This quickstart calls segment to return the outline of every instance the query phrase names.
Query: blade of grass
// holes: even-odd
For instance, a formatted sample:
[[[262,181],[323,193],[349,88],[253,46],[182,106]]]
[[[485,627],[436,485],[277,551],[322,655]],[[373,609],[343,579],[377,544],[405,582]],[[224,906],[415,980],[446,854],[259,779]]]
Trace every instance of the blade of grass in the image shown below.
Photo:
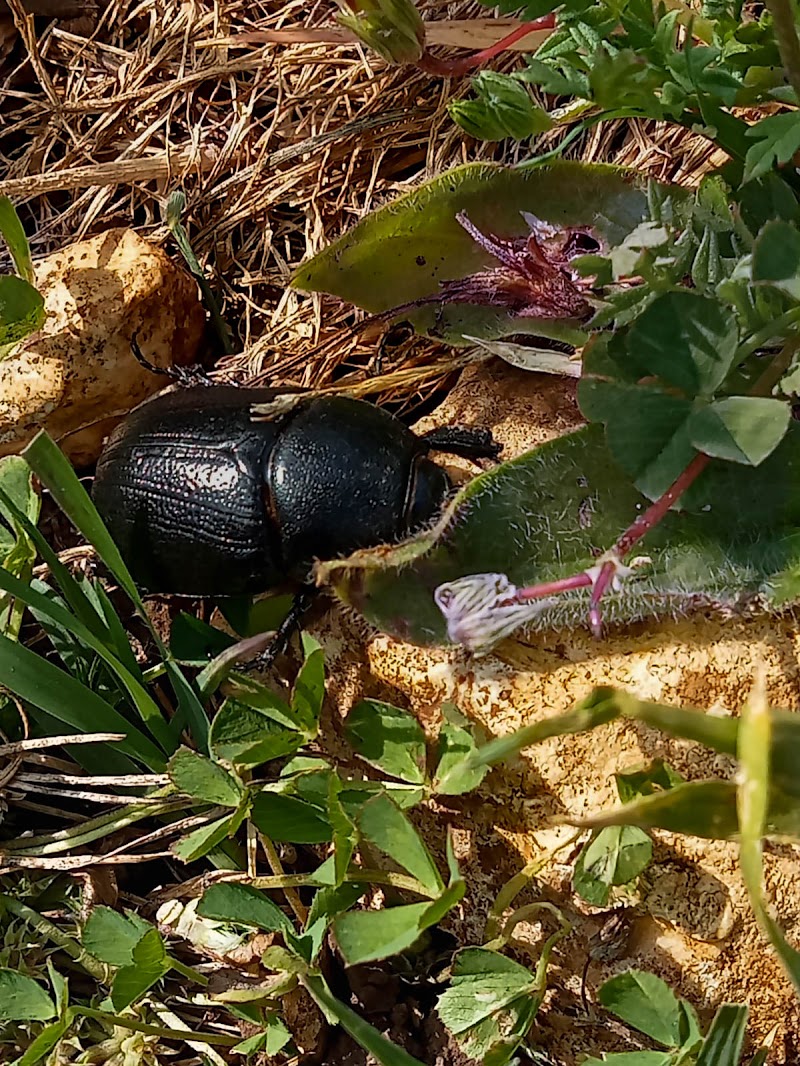
[[[141,772],[139,766],[110,743],[94,741],[90,743],[65,743],[62,748],[82,769],[93,775],[106,774],[128,774]],[[29,705],[26,709],[29,716],[36,724],[48,742],[53,738],[61,735],[63,731],[62,721],[44,710]]]
[[[738,758],[740,766],[740,778],[738,790],[738,808],[740,831],[739,860],[750,902],[759,924],[779,958],[799,995],[800,991],[800,953],[789,944],[783,932],[771,913],[764,894],[764,875],[762,841],[767,817],[769,798],[771,722],[762,673],[741,713],[738,743]]]
[[[93,547],[128,597],[147,626],[166,665],[167,671],[177,696],[179,713],[184,713],[199,747],[206,752],[209,725],[208,718],[198,695],[172,659],[160,636],[153,626],[134,582],[109,532],[68,460],[45,431],[40,431],[23,452],[23,456],[44,485],[49,489],[56,502],[78,530]]]
[[[100,656],[113,672],[127,691],[137,711],[155,739],[169,754],[175,747],[175,742],[159,707],[144,687],[87,627],[62,606],[0,568],[0,588],[54,621]],[[95,723],[95,728],[106,728],[103,724]]]
[[[139,761],[150,770],[161,773],[166,767],[166,757],[149,739],[100,696],[87,688],[68,674],[25,647],[0,634],[0,677],[3,685],[21,699],[45,711],[77,732],[111,732],[125,734],[126,739],[117,744],[119,750]]]
[[[40,431],[22,453],[31,468],[52,495],[58,505],[88,542],[93,546],[104,563],[145,620],[149,620],[135,584],[114,542],[70,463],[46,431]]]
[[[192,249],[185,229],[180,221],[180,217],[186,202],[184,194],[178,190],[169,197],[164,214],[165,222],[200,289],[223,350],[223,354],[233,354],[233,347],[230,330],[221,312],[215,296]]]
[[[420,1062],[397,1045],[391,1042],[376,1029],[334,996],[322,976],[310,973],[300,976],[300,982],[325,1015],[339,1023],[345,1031],[365,1049],[382,1066],[424,1066]]]
[[[0,196],[0,231],[10,251],[17,274],[31,285],[35,285],[35,278],[29,244],[23,227],[15,208],[7,196]]]
[[[0,488],[0,501],[9,511],[35,545],[42,559],[46,563],[69,605],[79,619],[101,639],[108,639],[109,635],[103,626],[100,618],[78,583],[72,576],[69,570],[59,559],[41,532],[17,506],[4,491]]]

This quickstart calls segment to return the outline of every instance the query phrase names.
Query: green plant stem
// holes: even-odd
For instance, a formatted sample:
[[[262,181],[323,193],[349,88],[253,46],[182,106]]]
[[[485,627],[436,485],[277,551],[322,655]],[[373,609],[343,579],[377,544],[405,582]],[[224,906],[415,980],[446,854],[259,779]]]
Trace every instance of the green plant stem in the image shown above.
[[[285,876],[285,872],[274,844],[272,840],[263,833],[257,832],[258,837],[274,875]],[[300,899],[295,889],[286,886],[284,893],[286,899],[299,922],[304,926],[308,917],[308,910]]]
[[[544,911],[555,917],[564,933],[570,928],[559,909],[549,902],[539,901],[522,907],[513,912],[506,921],[500,934],[493,940],[483,945],[490,950],[502,950],[509,944],[515,927],[520,923],[527,920]]]
[[[741,362],[767,344],[774,338],[783,333],[785,329],[794,324],[800,322],[800,308],[795,308],[786,312],[751,336],[749,340],[740,345],[737,354],[737,361]]]
[[[766,6],[772,18],[774,31],[786,76],[799,101],[800,99],[800,41],[797,34],[794,11],[792,0],[765,0]]]
[[[405,875],[374,869],[363,868],[349,871],[345,876],[344,881],[353,883],[385,885],[412,892],[426,899],[434,899],[438,897],[415,879]],[[234,880],[262,890],[283,889],[287,887],[323,887],[313,874],[285,874],[272,876],[248,878],[238,877]]]
[[[76,1016],[81,1016],[112,1024],[148,1035],[158,1036],[166,1039],[191,1041],[226,1047],[232,1047],[239,1043],[241,1038],[237,1036],[227,1036],[220,1034],[197,1032],[190,1030],[177,1030],[145,1023],[122,1015],[109,1013],[98,1009],[78,1006],[72,1009]]]
[[[795,335],[788,341],[781,350],[771,361],[756,381],[750,391],[751,395],[768,397],[790,366],[800,344],[800,336]]]
[[[0,899],[0,906],[4,907],[9,913],[24,921],[43,936],[63,950],[93,977],[102,982],[107,982],[109,975],[108,968],[85,951],[81,944],[61,931],[53,924],[36,911],[6,894],[1,894]]]
[[[484,935],[488,942],[499,936],[499,927],[503,913],[509,908],[516,897],[541,870],[548,866],[554,857],[561,851],[573,845],[582,836],[582,830],[572,834],[564,841],[528,863],[503,886],[498,893],[495,900],[490,909],[485,928]]]
[[[171,956],[168,956],[170,965],[173,970],[190,980],[204,987],[209,984],[209,978],[194,968],[188,965],[183,963]]]

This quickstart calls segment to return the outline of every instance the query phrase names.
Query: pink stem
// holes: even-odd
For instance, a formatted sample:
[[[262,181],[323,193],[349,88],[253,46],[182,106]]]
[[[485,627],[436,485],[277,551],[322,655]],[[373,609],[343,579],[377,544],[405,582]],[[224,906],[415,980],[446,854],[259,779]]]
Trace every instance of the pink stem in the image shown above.
[[[709,462],[709,456],[699,452],[663,495],[656,500],[648,509],[633,522],[617,541],[614,549],[617,556],[624,557],[634,545],[663,519],[676,501],[691,485],[703,471]]]
[[[523,602],[560,594],[564,592],[590,585],[593,581],[586,571],[554,581],[524,588],[518,590],[513,602]]]
[[[485,49],[463,58],[451,60],[440,59],[424,52],[416,66],[427,73],[436,74],[450,77],[468,73],[492,59],[532,32],[556,28],[556,13],[550,13],[537,19],[523,23],[503,38]]]
[[[602,634],[602,617],[600,603],[613,577],[615,570],[615,563],[609,560],[602,567],[593,588],[590,602],[589,623],[593,636],[599,639]]]

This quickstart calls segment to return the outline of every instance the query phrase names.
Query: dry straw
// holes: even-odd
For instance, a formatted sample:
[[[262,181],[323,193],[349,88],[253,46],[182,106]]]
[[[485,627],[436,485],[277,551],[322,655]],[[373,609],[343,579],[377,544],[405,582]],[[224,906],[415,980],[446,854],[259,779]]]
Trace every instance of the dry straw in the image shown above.
[[[227,360],[226,372],[283,385],[362,384],[360,389],[411,405],[453,378],[453,352],[416,337],[380,349],[376,335],[353,330],[362,316],[334,300],[300,295],[286,289],[293,268],[377,206],[431,175],[470,159],[517,159],[522,149],[475,143],[454,126],[446,113],[446,101],[469,91],[469,79],[438,80],[416,70],[391,68],[344,37],[340,43],[260,43],[266,35],[297,36],[297,29],[331,27],[334,3],[150,0],[129,4],[118,0],[76,19],[56,21],[27,17],[19,0],[7,0],[11,10],[0,30],[0,189],[20,204],[39,254],[111,225],[132,224],[157,242],[168,242],[161,208],[170,191],[182,187],[188,198],[186,219],[194,248],[224,298],[224,313],[236,330],[240,353]],[[713,161],[705,141],[687,134],[617,121],[597,128],[568,151],[585,159],[619,162],[685,182],[696,182]],[[425,19],[437,22],[436,41],[484,44],[494,31],[479,3],[422,3]],[[520,61],[514,51],[494,65],[509,70]],[[542,141],[548,148],[564,131]]]

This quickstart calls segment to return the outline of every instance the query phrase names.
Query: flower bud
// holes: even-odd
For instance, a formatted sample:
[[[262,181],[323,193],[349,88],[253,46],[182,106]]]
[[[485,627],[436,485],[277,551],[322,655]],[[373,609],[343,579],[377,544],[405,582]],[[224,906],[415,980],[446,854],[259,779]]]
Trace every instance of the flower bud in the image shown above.
[[[339,0],[344,11],[337,16],[337,22],[352,31],[362,42],[389,62],[400,65],[417,63],[424,51],[425,33],[424,24],[413,0]]]

